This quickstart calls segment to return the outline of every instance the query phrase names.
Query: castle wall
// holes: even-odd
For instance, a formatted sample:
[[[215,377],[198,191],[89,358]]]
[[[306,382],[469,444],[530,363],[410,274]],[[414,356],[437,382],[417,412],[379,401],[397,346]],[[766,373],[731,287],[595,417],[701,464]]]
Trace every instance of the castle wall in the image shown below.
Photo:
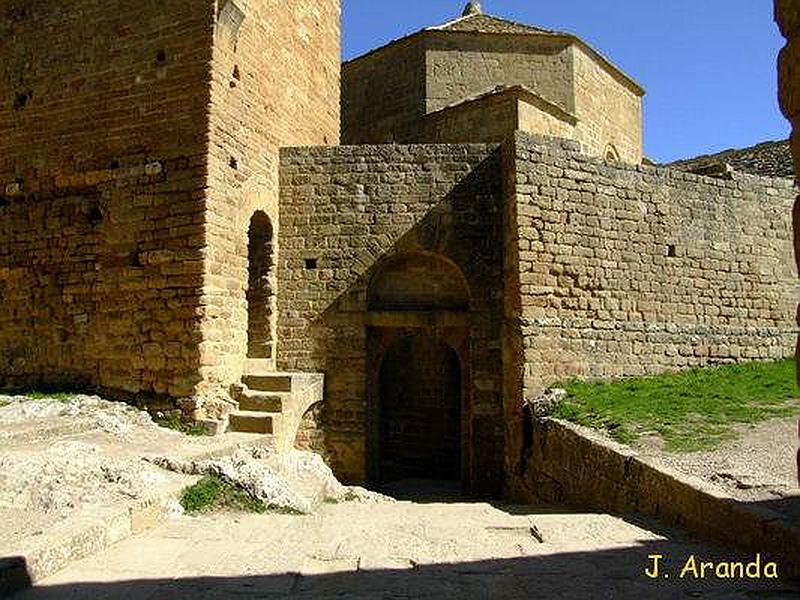
[[[500,486],[504,436],[501,363],[502,273],[502,195],[500,155],[495,146],[397,146],[286,149],[281,151],[281,217],[279,275],[282,285],[279,301],[278,332],[282,343],[277,362],[280,369],[324,372],[326,377],[325,401],[318,419],[324,441],[306,431],[303,436],[316,438],[328,456],[338,476],[357,483],[368,477],[371,436],[368,426],[376,400],[370,394],[385,346],[402,335],[419,331],[440,337],[457,350],[465,373],[463,425],[466,462],[465,477],[475,492],[496,493]],[[371,311],[367,300],[371,280],[386,258],[405,254],[430,258],[431,266],[442,260],[463,272],[469,289],[469,312]],[[406,286],[421,281],[432,289],[453,277],[432,276],[425,280],[425,274],[406,279]]]
[[[419,132],[425,112],[424,100],[425,92],[425,58],[424,47],[418,38],[386,47],[342,65],[342,144],[356,144],[407,143],[414,141]]]
[[[223,389],[241,377],[247,352],[248,308],[246,296],[248,281],[248,231],[253,213],[259,209],[269,216],[274,233],[279,229],[278,208],[278,149],[282,146],[339,144],[340,0],[267,0],[255,1],[235,0],[222,5],[215,30],[212,68],[206,276],[204,281],[203,314],[202,375],[210,388]],[[280,291],[273,269],[269,287],[274,295]],[[273,265],[281,246],[272,242]]]
[[[796,270],[792,257],[790,210],[795,193],[789,180],[737,175],[731,180],[712,179],[663,168],[634,167],[592,159],[577,153],[574,142],[563,142],[560,147],[518,134],[514,157],[516,196],[509,206],[509,235],[511,272],[519,282],[519,297],[508,300],[507,317],[522,314],[516,358],[525,366],[521,377],[525,396],[531,399],[544,387],[570,377],[597,378],[647,375],[666,370],[746,360],[775,359],[791,355],[796,331],[794,316],[798,287]]]
[[[574,69],[575,102],[574,113],[578,118],[574,139],[582,142],[584,153],[605,158],[610,144],[615,148],[621,161],[631,164],[641,164],[643,151],[643,131],[642,98],[628,87],[617,79],[581,46],[575,45],[571,50]]]
[[[573,91],[572,63],[573,57],[565,40],[548,40],[538,36],[513,36],[450,32],[439,34],[432,32],[429,36],[426,65],[427,73],[427,88],[425,93],[426,113],[438,110],[446,106],[489,91],[500,85],[523,85],[570,113],[575,111],[575,101]]]
[[[39,0],[5,0],[0,3],[0,211],[0,387],[72,385],[96,385],[130,393],[189,395],[197,384],[198,309],[201,283],[204,230],[209,66],[213,23],[213,1],[164,0],[158,3],[112,3],[84,0],[62,3]]]

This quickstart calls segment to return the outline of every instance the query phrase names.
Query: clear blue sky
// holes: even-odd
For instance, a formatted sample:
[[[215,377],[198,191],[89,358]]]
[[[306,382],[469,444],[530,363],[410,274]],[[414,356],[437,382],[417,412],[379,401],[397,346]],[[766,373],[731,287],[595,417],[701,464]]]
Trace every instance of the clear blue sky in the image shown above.
[[[575,33],[600,51],[645,87],[645,153],[654,160],[665,161],[788,137],[789,129],[777,106],[776,58],[783,41],[772,20],[772,0],[550,0],[483,0],[484,12],[530,24]],[[343,0],[344,58],[349,59],[406,34],[459,16],[467,0]]]

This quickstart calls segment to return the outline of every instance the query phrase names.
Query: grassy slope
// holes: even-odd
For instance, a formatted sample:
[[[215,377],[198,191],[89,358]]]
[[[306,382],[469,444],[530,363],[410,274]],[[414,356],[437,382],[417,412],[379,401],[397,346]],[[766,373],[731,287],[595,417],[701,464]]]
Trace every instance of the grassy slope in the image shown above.
[[[619,441],[632,444],[643,433],[657,433],[664,439],[668,450],[683,451],[710,449],[735,436],[734,424],[755,423],[772,418],[800,414],[800,395],[796,386],[794,358],[776,362],[740,364],[715,368],[699,369],[647,378],[623,380],[605,383],[592,383],[572,381],[562,385],[571,395],[559,408],[554,416],[599,429],[606,429]]]

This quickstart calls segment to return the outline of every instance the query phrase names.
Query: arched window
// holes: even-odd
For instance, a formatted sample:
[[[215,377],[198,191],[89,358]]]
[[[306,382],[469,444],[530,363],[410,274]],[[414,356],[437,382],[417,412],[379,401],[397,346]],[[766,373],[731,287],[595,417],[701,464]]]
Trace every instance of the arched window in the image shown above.
[[[269,217],[263,211],[256,211],[251,219],[248,234],[248,288],[247,292],[248,314],[248,358],[268,359],[273,357],[272,322],[274,294],[272,277],[273,265],[273,229]]]

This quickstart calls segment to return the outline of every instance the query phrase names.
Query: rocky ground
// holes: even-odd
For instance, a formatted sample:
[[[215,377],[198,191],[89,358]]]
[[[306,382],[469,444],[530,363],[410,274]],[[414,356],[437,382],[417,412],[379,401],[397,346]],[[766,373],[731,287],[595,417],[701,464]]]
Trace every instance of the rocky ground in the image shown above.
[[[0,524],[0,556],[30,556],[52,548],[59,554],[58,544],[69,544],[62,552],[72,554],[82,530],[91,531],[130,507],[177,497],[180,491],[204,474],[215,473],[250,492],[269,507],[307,513],[326,501],[350,500],[373,501],[380,497],[360,489],[341,486],[318,455],[298,451],[279,457],[272,452],[269,436],[250,434],[229,434],[213,437],[192,437],[156,425],[148,414],[125,404],[106,401],[96,396],[77,396],[57,399],[0,396]],[[37,561],[47,573],[59,560],[48,558]],[[175,514],[182,512],[177,500],[168,507]]]
[[[68,400],[32,400],[24,397],[2,398],[4,406],[0,407],[0,520],[8,525],[0,529],[0,550],[7,551],[31,538],[44,536],[55,527],[95,508],[107,507],[125,501],[143,499],[160,487],[180,482],[185,478],[143,462],[136,448],[140,443],[157,440],[169,443],[183,437],[177,433],[157,427],[147,414],[126,405],[106,402],[97,397],[77,396]]]
[[[184,515],[176,503],[169,522],[119,542],[41,581],[18,598],[118,599],[221,598],[618,598],[636,597],[797,598],[800,590],[782,582],[700,580],[678,574],[689,558],[722,561],[752,559],[719,551],[679,531],[669,531],[652,522],[600,514],[578,514],[553,507],[516,507],[464,502],[444,489],[408,496],[401,487],[387,491],[401,500],[341,485],[318,456],[300,451],[278,456],[270,451],[269,437],[235,433],[212,438],[194,438],[156,426],[146,414],[128,406],[86,395],[63,400],[0,397],[0,556],[22,555],[32,539],[47,547],[60,529],[82,523],[84,518],[171,490],[173,494],[205,474],[214,474],[241,486],[269,506],[289,508],[303,515],[218,513],[196,517]],[[785,420],[747,429],[739,442],[714,453],[669,456],[654,444],[642,450],[671,465],[715,480],[750,501],[792,498],[789,464],[791,444],[774,443],[789,433],[790,423]],[[644,575],[652,554],[663,554],[669,570],[655,582]]]

